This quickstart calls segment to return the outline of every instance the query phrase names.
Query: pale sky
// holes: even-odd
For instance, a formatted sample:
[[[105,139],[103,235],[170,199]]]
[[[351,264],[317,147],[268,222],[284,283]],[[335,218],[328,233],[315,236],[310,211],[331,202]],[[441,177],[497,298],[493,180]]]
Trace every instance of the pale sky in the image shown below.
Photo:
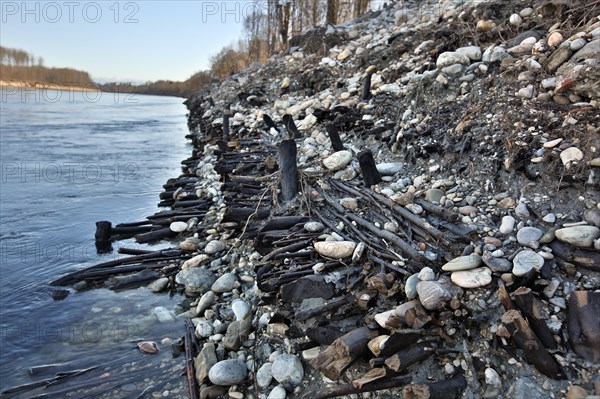
[[[166,79],[171,80],[185,80],[195,72],[209,67],[209,58],[225,46],[234,43],[243,36],[242,22],[243,16],[249,14],[253,7],[264,7],[266,0],[254,3],[250,0],[214,1],[207,0],[167,1],[140,0],[132,1],[99,0],[15,1],[0,0],[0,44],[5,47],[19,48],[44,59],[46,66],[59,67],[71,67],[89,72],[94,80],[140,81]]]

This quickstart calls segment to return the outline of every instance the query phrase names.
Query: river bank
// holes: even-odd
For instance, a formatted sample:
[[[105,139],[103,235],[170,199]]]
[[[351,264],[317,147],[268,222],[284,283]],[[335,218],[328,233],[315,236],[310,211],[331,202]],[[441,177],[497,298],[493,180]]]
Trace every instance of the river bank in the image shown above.
[[[25,89],[48,90],[66,91],[83,92],[100,92],[101,90],[95,86],[62,85],[36,82],[12,81],[8,81],[0,80],[0,88],[7,89],[11,89],[20,90]]]
[[[494,3],[420,2],[418,7],[394,5],[346,24],[296,38],[290,51],[273,57],[263,66],[231,77],[188,99],[190,137],[195,150],[183,163],[183,175],[168,181],[161,198],[169,210],[122,228],[148,226],[137,238],[163,237],[177,244],[171,252],[148,252],[150,267],[137,254],[126,263],[102,267],[102,276],[79,270],[58,283],[95,286],[126,281],[113,276],[136,270],[132,280],[144,285],[149,275],[151,290],[186,293],[185,303],[154,315],[186,326],[185,337],[173,346],[186,370],[189,391],[193,397],[268,398],[326,398],[335,396],[385,398],[572,398],[599,395],[599,352],[600,226],[598,86],[600,25],[597,12],[575,5],[533,4],[511,8]],[[161,351],[169,350],[169,341],[156,343]]]

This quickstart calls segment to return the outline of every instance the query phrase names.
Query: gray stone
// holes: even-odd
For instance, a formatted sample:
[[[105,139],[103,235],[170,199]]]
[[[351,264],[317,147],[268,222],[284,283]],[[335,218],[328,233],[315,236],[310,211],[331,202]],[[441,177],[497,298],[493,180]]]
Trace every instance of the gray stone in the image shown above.
[[[530,213],[529,212],[526,204],[522,202],[520,202],[515,208],[515,215],[520,218],[522,219],[526,219],[530,217]]]
[[[313,245],[317,252],[323,256],[335,259],[342,259],[348,257],[352,255],[356,246],[356,243],[349,241],[328,241],[324,242],[317,242]]]
[[[417,296],[417,288],[416,290],[417,285],[420,281],[418,273],[412,275],[408,277],[405,283],[405,294],[408,299],[415,299]]]
[[[177,274],[175,279],[178,284],[185,285],[185,291],[190,296],[202,294],[210,290],[211,286],[216,280],[216,276],[207,269],[195,267],[182,270]]]
[[[571,57],[570,62],[578,62],[587,59],[598,59],[600,56],[600,39],[596,39],[588,43],[580,49]]]
[[[322,223],[318,222],[308,222],[304,224],[304,229],[308,231],[309,232],[318,232],[324,229],[324,225]]]
[[[345,208],[351,210],[356,210],[358,207],[358,202],[356,198],[343,198],[338,202]]]
[[[428,267],[424,267],[418,274],[418,279],[422,281],[431,281],[435,280],[435,273],[432,269]]]
[[[257,384],[260,388],[267,388],[271,383],[273,378],[272,371],[272,363],[268,362],[262,365],[259,369],[256,374],[256,378]]]
[[[591,247],[596,239],[600,237],[600,228],[593,226],[574,226],[560,229],[555,232],[556,238],[561,241],[577,247]]]
[[[570,59],[573,54],[572,50],[568,47],[560,47],[551,54],[548,58],[545,63],[545,67],[548,71],[552,73],[556,71],[563,63]],[[578,51],[582,51],[582,49]]]
[[[236,286],[238,282],[236,275],[232,273],[225,273],[214,282],[211,287],[211,290],[216,293],[223,293],[232,291]]]
[[[467,270],[475,268],[481,265],[482,261],[481,257],[476,254],[472,254],[465,256],[461,256],[454,259],[442,266],[442,270],[447,271],[454,271]]]
[[[494,272],[501,273],[510,271],[513,265],[507,259],[494,257],[490,252],[485,252],[482,257],[482,260],[486,266],[487,266]]]
[[[531,242],[537,243],[542,236],[544,232],[534,227],[522,227],[517,233],[517,241],[522,245],[530,245]]]
[[[456,52],[442,52],[439,56],[436,62],[436,67],[440,69],[454,64],[458,64],[469,65],[471,60],[466,55],[460,54]]]
[[[516,221],[514,217],[510,216],[503,216],[501,224],[499,228],[500,233],[504,234],[505,235],[509,234],[513,231]]]
[[[506,394],[506,399],[547,399],[549,396],[548,392],[545,392],[543,389],[530,379],[526,377],[521,377],[510,386]]]
[[[427,310],[436,310],[442,308],[446,302],[452,298],[450,292],[444,287],[436,281],[420,281],[416,287],[420,302]]]
[[[547,223],[551,224],[555,223],[556,219],[556,215],[553,213],[549,213],[543,217],[543,221]]]
[[[167,277],[161,277],[148,285],[148,288],[150,291],[155,293],[163,291],[167,286],[169,281]]]
[[[203,314],[205,310],[209,308],[214,302],[216,297],[213,291],[208,291],[202,295],[198,302],[196,309],[196,313],[199,315]]]
[[[267,397],[267,399],[285,399],[287,394],[287,393],[283,385],[279,385],[274,388],[271,391]]]
[[[212,333],[214,332],[213,327],[211,323],[203,320],[203,321],[198,322],[195,329],[195,333],[198,338],[207,338],[214,334]]]
[[[539,33],[535,31],[526,31],[516,36],[514,40],[508,45],[511,47],[516,46],[520,44],[524,41],[530,38],[534,38],[537,42],[541,37]]]
[[[467,56],[470,60],[477,61],[481,60],[482,56],[482,51],[480,47],[476,46],[465,46],[467,47],[463,47],[456,49],[456,53]]]
[[[445,194],[442,190],[438,189],[430,189],[426,191],[425,197],[428,201],[439,204],[440,200]]]
[[[223,339],[223,345],[225,349],[231,351],[235,351],[239,350],[242,344],[248,337],[250,333],[252,328],[252,324],[250,319],[243,319],[241,320],[237,320],[233,322],[227,327],[227,331]]]
[[[251,313],[251,306],[246,302],[242,300],[239,299],[234,301],[233,302],[231,306],[237,321],[243,320],[247,318]]]
[[[272,373],[274,378],[286,388],[291,390],[301,384],[304,374],[303,366],[299,358],[290,354],[282,354],[274,360],[272,367]]]
[[[394,175],[399,172],[403,170],[403,164],[400,162],[388,162],[390,163],[385,163],[377,164],[376,167],[378,171],[381,175],[388,176]]]
[[[535,252],[531,250],[525,250],[518,253],[513,260],[513,268],[512,273],[516,276],[523,276],[530,272],[530,271],[534,269],[539,271],[543,267],[544,263],[544,258]]]
[[[217,363],[210,369],[208,376],[212,384],[224,386],[229,386],[241,383],[247,377],[247,368],[244,361],[237,359],[227,359],[229,360],[224,360]]]
[[[325,159],[323,161],[324,166],[328,169],[332,171],[336,171],[341,169],[348,165],[352,159],[352,153],[346,150],[342,150],[334,153]]]
[[[206,343],[194,361],[195,376],[197,381],[200,385],[207,381],[208,377],[209,370],[216,364],[218,360],[216,355],[215,346],[213,343]]]
[[[180,221],[175,221],[177,222],[172,222],[169,227],[171,231],[178,233],[185,231],[188,227],[187,223]]]
[[[476,269],[457,271],[452,273],[451,278],[452,282],[462,288],[476,288],[485,286],[491,283],[492,279],[491,274],[491,270],[486,267],[481,267]]]
[[[227,244],[224,242],[216,240],[211,240],[206,246],[204,250],[207,254],[214,254],[224,250],[227,248]]]

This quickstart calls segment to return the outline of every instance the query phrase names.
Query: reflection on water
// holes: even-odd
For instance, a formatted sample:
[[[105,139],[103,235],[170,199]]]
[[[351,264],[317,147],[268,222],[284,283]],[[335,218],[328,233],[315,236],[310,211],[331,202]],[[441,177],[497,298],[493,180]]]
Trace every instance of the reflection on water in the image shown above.
[[[184,137],[187,133],[185,107],[180,98],[135,95],[126,99],[104,93],[95,101],[87,101],[84,95],[51,93],[58,101],[43,101],[51,97],[3,93],[1,97],[0,130],[1,169],[0,192],[0,271],[1,347],[0,382],[3,388],[37,380],[26,372],[29,367],[41,364],[72,362],[103,362],[127,353],[139,355],[133,340],[146,339],[161,341],[164,337],[178,338],[183,332],[183,321],[159,323],[152,309],[161,305],[172,311],[183,298],[152,294],[145,288],[116,293],[105,289],[71,293],[65,300],[55,301],[50,297],[47,283],[71,271],[122,256],[115,253],[98,255],[93,241],[96,220],[109,220],[115,223],[137,221],[157,211],[158,196],[166,179],[180,174],[180,161],[190,154]],[[129,240],[113,244],[115,250],[120,246],[149,248]],[[166,356],[170,350],[167,346],[160,356]],[[169,247],[168,242],[153,248]]]

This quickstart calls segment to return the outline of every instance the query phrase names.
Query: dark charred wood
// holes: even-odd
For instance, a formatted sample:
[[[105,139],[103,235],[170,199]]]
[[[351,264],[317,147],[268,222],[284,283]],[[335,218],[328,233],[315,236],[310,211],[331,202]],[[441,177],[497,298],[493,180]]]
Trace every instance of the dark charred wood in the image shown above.
[[[569,341],[575,353],[585,359],[596,363],[600,361],[600,292],[576,291],[569,296],[568,307],[568,316],[567,320]]]
[[[459,398],[464,390],[467,386],[467,380],[462,374],[458,374],[448,380],[429,383],[415,384],[411,384],[403,388],[402,393],[404,399],[455,399]]]
[[[326,126],[326,130],[328,134],[334,151],[340,151],[344,150],[344,148],[343,144],[339,135],[338,129],[336,124],[332,123]]]
[[[274,129],[279,132],[279,130],[278,128],[270,116],[266,114],[263,114],[263,120],[269,129],[273,128]]]
[[[270,214],[270,208],[262,207],[264,208],[258,208],[258,210],[251,208],[244,208],[228,207],[225,212],[222,222],[245,222],[250,219],[251,220],[262,220],[268,218]]]
[[[136,242],[141,243],[147,243],[152,242],[159,241],[163,239],[171,238],[177,236],[178,233],[171,231],[170,228],[163,228],[155,230],[145,233],[139,234],[135,236]]]
[[[372,73],[368,73],[365,78],[365,79],[361,96],[361,100],[364,101],[368,101],[371,97],[371,87]]]
[[[513,292],[514,300],[522,314],[525,316],[535,334],[547,349],[553,350],[558,348],[557,344],[552,333],[548,327],[545,320],[549,318],[543,309],[542,305],[533,295],[530,288],[522,287]]]
[[[107,221],[100,221],[96,223],[95,241],[104,242],[110,241],[111,236],[112,232],[112,226],[111,222]]]
[[[358,388],[351,384],[346,384],[331,388],[325,389],[315,392],[310,392],[302,396],[303,399],[326,399],[341,396],[361,393],[364,392],[372,392],[399,387],[410,382],[411,378],[407,376],[399,376],[386,379],[378,380],[371,383],[365,384]]]
[[[600,271],[600,251],[597,251],[581,249],[571,247],[555,239],[550,245],[551,248],[556,256],[568,262],[575,264],[575,265],[587,268],[591,270]]]
[[[385,360],[385,365],[395,372],[401,372],[406,370],[410,366],[426,359],[430,356],[435,353],[435,349],[437,345],[436,341],[431,340],[429,341],[423,341],[409,346],[399,351],[395,354]]]
[[[347,295],[344,297],[335,299],[326,304],[309,310],[298,312],[296,315],[296,319],[300,321],[304,321],[312,317],[320,315],[326,315],[330,313],[335,311],[341,307],[353,302],[355,299],[354,295]]]
[[[456,222],[459,218],[458,214],[447,209],[441,206],[430,202],[421,198],[417,198],[414,202],[422,207],[427,211],[432,213],[452,223]]]
[[[366,149],[358,153],[357,157],[359,162],[364,183],[368,187],[370,187],[381,182],[381,177],[377,169],[371,150]]]
[[[287,202],[293,200],[296,196],[298,192],[298,183],[297,154],[297,148],[295,140],[283,140],[279,147],[279,162],[280,178],[281,198],[283,202]]]
[[[368,350],[367,343],[378,334],[367,327],[361,327],[346,334],[335,341],[315,358],[309,363],[314,367],[320,370],[330,379],[337,380],[345,368],[351,364],[356,359],[364,354]]]
[[[223,141],[228,142],[230,139],[230,129],[229,116],[229,112],[224,112],[223,115],[223,121],[222,128],[223,132],[222,137]]]
[[[136,288],[149,283],[161,277],[160,273],[154,270],[147,269],[133,274],[122,276],[115,276],[110,278],[107,282],[107,286],[112,290],[120,290],[127,289]]]
[[[285,126],[288,131],[289,137],[291,139],[296,139],[302,137],[291,115],[287,114],[286,113],[283,117],[283,122]]]
[[[531,328],[519,311],[514,309],[508,311],[502,316],[501,321],[506,327],[518,347],[523,350],[528,361],[535,366],[537,370],[548,377],[555,379],[564,379],[565,376],[556,360],[548,353]]]

